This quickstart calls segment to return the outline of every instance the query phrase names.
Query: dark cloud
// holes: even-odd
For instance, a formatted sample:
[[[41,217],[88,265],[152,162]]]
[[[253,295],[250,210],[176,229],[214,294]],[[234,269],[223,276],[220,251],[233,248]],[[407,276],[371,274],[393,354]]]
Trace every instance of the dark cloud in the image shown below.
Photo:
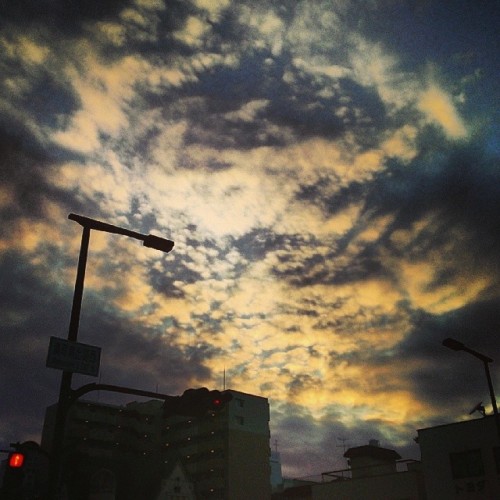
[[[175,267],[175,276],[169,273],[152,268],[149,271],[149,280],[155,291],[169,297],[183,297],[184,293],[173,283],[180,278],[184,284],[194,283],[201,280],[201,274],[182,263],[178,263],[174,261],[173,263],[168,263],[168,267]]]
[[[354,203],[358,203],[363,200],[370,188],[370,183],[366,182],[355,181],[351,182],[347,185],[342,185],[342,180],[336,175],[332,174],[328,175],[325,173],[309,184],[302,184],[297,191],[296,196],[298,200],[318,205],[325,213],[325,215],[332,215],[340,212],[346,209]]]
[[[16,208],[32,216],[40,215],[44,188],[48,192],[49,188],[44,179],[43,170],[48,163],[48,158],[43,149],[23,127],[13,122],[8,129],[7,125],[3,119],[0,123],[0,182],[9,187],[17,200],[23,200],[23,205],[19,204]]]
[[[202,13],[189,2],[178,0],[163,0],[164,8],[143,9],[134,4],[141,14],[145,14],[149,21],[145,24],[136,22],[132,19],[127,19],[124,35],[127,41],[120,46],[114,46],[104,41],[99,48],[101,57],[106,60],[111,60],[121,57],[125,54],[135,53],[153,64],[162,64],[166,61],[171,61],[178,57],[189,57],[198,52],[175,36],[175,32],[184,29],[188,17],[192,15],[203,19]]]
[[[441,67],[449,67],[457,53],[473,53],[476,67],[488,65],[496,59],[499,46],[496,34],[500,14],[494,0],[484,0],[477,2],[470,0],[458,0],[451,3],[409,0],[401,1],[387,1],[381,0],[368,4],[358,0],[351,7],[356,10],[357,27],[367,36],[374,40],[382,41],[401,57],[410,67],[430,61],[438,62]],[[484,47],[484,50],[476,51],[475,47]],[[462,72],[465,66],[461,65]]]
[[[259,260],[263,259],[268,253],[282,249],[286,247],[291,247],[297,249],[306,243],[305,236],[299,235],[282,235],[275,233],[268,229],[254,229],[241,237],[232,240],[232,244],[244,257],[250,261]]]
[[[52,370],[45,369],[45,363],[50,335],[64,336],[65,325],[61,321],[61,317],[69,317],[70,304],[56,287],[48,287],[43,281],[39,271],[13,254],[4,254],[0,261],[0,301],[2,305],[2,316],[0,320],[2,335],[2,348],[0,352],[0,364],[3,368],[3,379],[0,389],[2,404],[2,424],[0,428],[0,437],[3,445],[19,440],[24,435],[32,435],[41,431],[45,407],[55,401],[58,389],[57,374]]]
[[[289,255],[277,256],[280,263],[279,267],[274,266],[272,271],[274,275],[289,282],[291,285],[299,287],[304,286],[309,286],[316,283],[325,283],[330,282],[333,273],[328,263],[329,257],[333,256],[333,253],[325,255],[318,253],[311,255],[306,258],[300,259]]]
[[[244,149],[260,146],[283,146],[284,140],[276,130],[269,131],[269,111],[263,109],[257,110],[251,120],[240,118],[226,114],[236,112],[247,103],[256,100],[271,100],[285,91],[282,80],[283,64],[274,61],[269,63],[271,54],[266,51],[260,51],[255,53],[249,52],[242,55],[237,67],[218,65],[198,71],[198,81],[186,87],[188,94],[194,97],[202,97],[201,101],[191,111],[192,123],[184,138],[187,144],[203,143],[217,148],[236,147]]]
[[[3,23],[9,22],[23,26],[27,26],[35,24],[41,24],[62,32],[66,35],[78,33],[85,22],[115,19],[121,10],[133,2],[126,0],[111,0],[104,2],[97,0],[21,0],[14,2],[7,0],[0,0],[0,10]]]
[[[335,274],[331,282],[339,285],[358,282],[376,277],[383,277],[388,274],[383,264],[376,258],[370,258],[364,259],[361,255],[360,258],[356,259],[356,263],[345,267],[335,272]]]
[[[2,218],[6,235],[15,228],[16,220],[19,216],[37,220],[46,216],[46,201],[50,199],[66,207],[68,212],[79,209],[82,205],[81,199],[76,199],[73,195],[53,185],[48,179],[48,175],[53,167],[57,166],[62,159],[69,159],[68,155],[56,147],[48,149],[21,123],[12,117],[8,120],[5,115],[0,121],[0,183],[7,188],[15,202],[0,209],[0,214]]]
[[[314,137],[336,138],[344,135],[347,131],[356,133],[360,145],[366,147],[377,142],[377,138],[386,115],[385,107],[377,93],[373,88],[365,87],[348,78],[341,78],[333,80],[325,76],[312,75],[298,70],[293,70],[290,65],[286,69],[294,75],[292,83],[287,85],[283,82],[273,90],[269,107],[266,111],[266,119],[280,126],[286,127],[294,132],[296,136],[301,138]],[[332,97],[318,97],[325,89],[331,91]],[[356,102],[356,107],[346,107],[344,102]]]
[[[479,301],[442,315],[432,315],[419,310],[413,314],[413,327],[406,338],[398,347],[397,357],[403,362],[407,360],[418,360],[417,368],[411,374],[410,383],[418,398],[428,402],[439,409],[443,419],[446,414],[450,415],[463,414],[480,399],[486,405],[490,403],[483,363],[466,352],[452,351],[441,345],[444,339],[450,337],[457,339],[469,347],[496,360],[500,360],[500,348],[496,339],[496,332],[500,331],[500,312],[498,308],[498,299],[486,301]],[[491,367],[494,380],[498,378],[494,363]]]
[[[340,239],[335,248],[325,254],[317,253],[299,260],[285,256],[279,256],[280,266],[273,266],[273,274],[285,280],[293,286],[302,287],[317,284],[343,285],[349,283],[357,283],[366,280],[379,277],[389,277],[393,274],[385,265],[380,255],[380,250],[376,242],[367,244],[356,253],[347,256],[345,251],[348,244],[356,235],[358,231],[352,230],[344,237]],[[344,264],[340,265],[336,262],[341,258]]]
[[[432,238],[449,234],[450,228],[466,230],[465,243],[475,253],[494,260],[500,249],[500,237],[497,229],[500,224],[500,172],[497,159],[490,156],[478,145],[450,146],[443,143],[440,147],[425,150],[408,166],[395,165],[379,176],[371,187],[366,204],[368,210],[374,209],[377,214],[392,213],[397,217],[391,229],[408,228],[415,222],[430,214],[438,215],[439,221]]]
[[[278,60],[265,50],[243,53],[237,68],[218,65],[198,72],[198,81],[188,86],[187,91],[193,96],[202,96],[201,109],[193,111],[193,124],[186,133],[185,140],[187,144],[200,143],[222,148],[229,147],[248,148],[262,146],[284,146],[285,137],[276,132],[280,127],[289,130],[302,139],[317,136],[331,138],[339,137],[346,132],[356,131],[360,144],[367,148],[376,143],[382,126],[386,120],[386,109],[374,88],[361,86],[351,79],[339,78],[335,82],[325,76],[312,75],[294,68],[291,57],[284,53]],[[243,105],[254,100],[265,100],[269,104],[257,112],[251,121],[228,118],[225,114],[239,110]],[[319,97],[322,91],[338,87],[331,97]],[[286,71],[294,76],[289,84],[284,77]],[[356,101],[356,108],[345,106],[345,102]],[[269,124],[277,126],[270,131]],[[343,110],[341,116],[335,112]]]
[[[54,76],[46,73],[37,76],[29,91],[24,93],[22,99],[18,104],[24,108],[28,108],[33,117],[39,124],[44,125],[52,129],[60,126],[64,116],[68,117],[79,108],[80,103],[79,100],[69,85],[62,79],[56,80]]]

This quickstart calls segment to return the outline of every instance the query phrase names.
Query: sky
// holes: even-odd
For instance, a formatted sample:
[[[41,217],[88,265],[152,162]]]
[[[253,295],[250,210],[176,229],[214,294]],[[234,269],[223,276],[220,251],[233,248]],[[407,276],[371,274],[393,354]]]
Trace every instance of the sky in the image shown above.
[[[492,412],[483,365],[471,355],[443,348],[441,341],[450,336],[498,361],[490,364],[494,386],[500,390],[500,304],[500,219],[498,9],[493,0],[289,0],[107,0],[0,0],[0,429],[0,447],[28,439],[40,440],[45,408],[57,400],[61,372],[45,366],[50,336],[67,337],[82,227],[67,217],[71,212],[135,231],[174,240],[174,250],[167,255],[123,236],[92,230],[78,341],[102,347],[100,378],[75,374],[73,388],[93,381],[176,395],[191,387],[221,388],[225,387],[269,398],[271,444],[280,450],[284,476],[301,477],[346,467],[343,448],[363,445],[373,438],[407,458],[419,458],[416,429],[477,417],[468,413],[479,400]],[[112,403],[111,393],[91,396]]]

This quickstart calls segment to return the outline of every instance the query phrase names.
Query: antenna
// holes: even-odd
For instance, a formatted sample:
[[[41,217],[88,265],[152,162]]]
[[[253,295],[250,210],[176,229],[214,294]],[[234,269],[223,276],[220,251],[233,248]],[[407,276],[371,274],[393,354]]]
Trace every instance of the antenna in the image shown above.
[[[481,413],[484,418],[486,415],[485,407],[483,406],[482,401],[481,401],[474,406],[469,413],[469,415],[470,415],[477,411]]]
[[[342,441],[342,445],[337,445],[337,447],[342,447],[343,449],[344,454],[345,454],[347,445],[346,444],[347,438],[341,438],[337,437],[338,440],[341,441]]]

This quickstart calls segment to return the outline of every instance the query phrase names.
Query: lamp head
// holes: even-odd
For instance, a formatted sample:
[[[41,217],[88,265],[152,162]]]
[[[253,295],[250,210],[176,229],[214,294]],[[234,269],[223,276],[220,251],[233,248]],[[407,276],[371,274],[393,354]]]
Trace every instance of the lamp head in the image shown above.
[[[155,249],[168,253],[172,250],[174,246],[174,242],[157,236],[151,235],[147,235],[143,241],[143,246]]]

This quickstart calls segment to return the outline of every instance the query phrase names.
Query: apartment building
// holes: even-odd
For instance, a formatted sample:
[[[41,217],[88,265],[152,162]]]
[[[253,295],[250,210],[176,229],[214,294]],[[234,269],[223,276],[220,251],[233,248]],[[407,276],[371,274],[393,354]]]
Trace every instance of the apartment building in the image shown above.
[[[264,500],[271,497],[269,429],[269,404],[266,398],[231,390],[234,399],[221,411],[200,417],[163,416],[162,401],[133,402],[120,406],[88,401],[78,401],[72,406],[67,420],[64,451],[66,468],[64,477],[71,499],[86,498],[101,488],[114,491],[117,499],[164,499],[177,490],[187,492],[185,498],[224,500]],[[50,450],[56,409],[54,405],[47,408],[42,437],[42,448]]]
[[[207,498],[221,500],[244,500],[267,499],[271,498],[269,428],[269,404],[266,398],[231,390],[233,399],[224,411],[201,418],[170,417],[165,420],[162,436],[164,450],[173,449],[180,457],[195,485],[198,498],[202,499]]]

